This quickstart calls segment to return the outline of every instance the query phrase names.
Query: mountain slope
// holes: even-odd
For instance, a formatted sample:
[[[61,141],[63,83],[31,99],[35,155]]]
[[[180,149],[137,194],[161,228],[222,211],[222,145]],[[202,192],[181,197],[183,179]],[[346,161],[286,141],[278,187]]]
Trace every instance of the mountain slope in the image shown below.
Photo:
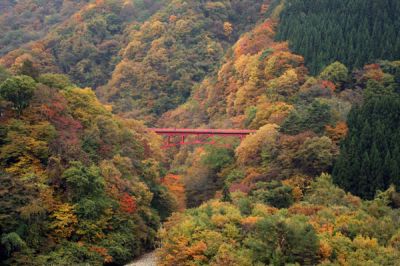
[[[53,24],[39,20],[46,13],[42,7],[46,0],[5,1],[0,4],[10,20],[19,5],[31,11],[32,17],[25,18],[24,12],[15,13],[24,31],[37,27],[40,32],[33,41],[18,47],[28,39],[6,44],[14,49],[0,58],[0,82],[0,265],[80,265],[123,265],[132,258],[154,248],[158,237],[162,244],[159,254],[163,265],[304,265],[359,264],[394,265],[400,258],[399,189],[400,153],[397,128],[400,92],[400,61],[380,60],[385,58],[400,59],[396,50],[397,18],[390,13],[398,7],[390,0],[362,2],[358,0],[335,1],[287,0],[283,1],[195,0],[111,0],[81,1],[72,15]],[[244,139],[224,138],[205,146],[188,145],[170,149],[166,157],[160,148],[161,139],[145,129],[144,124],[166,127],[250,128],[257,131]],[[332,26],[346,21],[354,39],[338,43],[343,28]],[[175,210],[180,211],[169,218],[156,236],[160,224]],[[325,50],[322,57],[313,57],[313,49]],[[356,66],[346,56],[351,53],[359,61]],[[372,36],[385,41],[383,45],[368,40]],[[52,1],[59,8],[72,1]],[[72,83],[95,87],[81,89]],[[301,54],[294,51],[296,45],[303,49]],[[94,93],[102,100],[111,104],[103,106]],[[369,10],[372,5],[379,7],[377,11]],[[316,40],[326,45],[319,49]],[[9,31],[3,16],[2,25]],[[379,16],[365,18],[366,13]]]
[[[3,0],[0,4],[0,8],[1,12],[0,17],[0,29],[3,34],[0,38],[0,57],[8,52],[28,43],[28,42],[37,40],[45,36],[48,31],[58,24],[63,22],[69,18],[74,13],[81,9],[89,0],[82,1],[78,0],[66,1],[55,1],[51,0],[39,1],[21,1]]]
[[[291,109],[291,103],[286,103],[291,95],[296,92],[305,81],[307,72],[304,66],[303,58],[290,52],[286,43],[274,42],[277,12],[272,17],[259,24],[252,30],[244,34],[233,47],[231,52],[227,53],[225,60],[218,73],[209,75],[194,91],[193,95],[187,103],[175,110],[165,114],[160,123],[169,123],[184,127],[191,126],[197,127],[206,124],[223,127],[245,127],[246,115],[249,111],[249,107],[255,109],[258,104],[266,109],[270,103],[275,102],[278,106],[270,107],[279,113],[279,107],[284,113]],[[285,93],[285,88],[280,86],[282,82],[293,82],[297,85]],[[295,76],[295,80],[286,80],[288,73]],[[279,12],[281,5],[274,9]],[[253,128],[259,128],[263,124],[259,124]],[[271,92],[268,96],[267,87]],[[287,87],[293,85],[289,83]]]

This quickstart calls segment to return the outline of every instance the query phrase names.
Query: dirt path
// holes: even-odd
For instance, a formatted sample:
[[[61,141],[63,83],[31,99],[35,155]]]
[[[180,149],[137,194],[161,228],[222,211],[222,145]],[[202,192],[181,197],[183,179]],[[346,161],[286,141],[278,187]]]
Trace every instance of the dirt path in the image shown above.
[[[156,266],[156,252],[154,251],[149,253],[148,253],[144,255],[132,262],[126,265],[127,266]]]

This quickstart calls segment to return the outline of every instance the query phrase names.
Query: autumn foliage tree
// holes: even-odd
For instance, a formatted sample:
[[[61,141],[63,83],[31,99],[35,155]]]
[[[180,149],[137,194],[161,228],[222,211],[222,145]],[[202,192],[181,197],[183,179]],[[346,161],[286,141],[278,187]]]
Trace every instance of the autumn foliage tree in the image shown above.
[[[183,211],[186,207],[186,198],[185,187],[181,176],[177,175],[169,174],[162,179],[162,183],[166,186],[176,199],[178,205],[178,209],[179,211]]]
[[[131,214],[135,212],[137,208],[136,200],[131,196],[129,194],[125,193],[121,198],[119,203],[122,211],[128,214]]]

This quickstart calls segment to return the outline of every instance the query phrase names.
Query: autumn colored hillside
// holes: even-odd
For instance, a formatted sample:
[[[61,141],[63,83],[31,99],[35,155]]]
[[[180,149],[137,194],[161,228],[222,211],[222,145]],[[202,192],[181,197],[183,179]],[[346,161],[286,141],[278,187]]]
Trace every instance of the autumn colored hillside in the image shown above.
[[[3,98],[1,108],[1,139],[0,158],[1,162],[0,219],[1,241],[0,258],[6,265],[55,265],[78,264],[84,261],[91,264],[110,263],[122,264],[145,251],[154,247],[155,235],[161,219],[165,219],[175,207],[175,199],[159,181],[163,171],[160,163],[164,155],[160,148],[159,138],[147,132],[142,123],[135,120],[123,120],[111,114],[107,107],[100,103],[92,90],[78,88],[70,83],[66,77],[53,74],[43,74],[35,80],[31,76],[20,75],[3,78],[0,90]]]
[[[337,61],[324,66],[319,75],[311,75],[306,65],[313,63],[290,51],[291,41],[277,41],[276,34],[285,13],[285,4],[270,6],[269,18],[259,23],[250,31],[242,35],[225,56],[224,62],[217,72],[207,76],[194,90],[186,104],[164,114],[159,122],[162,126],[258,129],[257,133],[248,137],[240,144],[232,142],[234,149],[218,147],[181,148],[171,163],[172,171],[185,177],[188,206],[197,208],[172,216],[159,233],[162,243],[159,253],[160,265],[185,265],[189,261],[199,265],[341,265],[395,265],[400,258],[400,251],[398,245],[400,223],[394,217],[398,214],[399,200],[398,187],[400,186],[399,127],[400,62],[379,60],[355,70]],[[384,234],[378,228],[385,228]]]
[[[124,265],[142,254],[156,250],[159,265],[237,265],[399,265],[400,257],[400,99],[400,6],[397,0],[97,0],[31,0],[17,1],[4,0],[0,4],[0,88],[0,265]],[[250,129],[257,131],[244,139],[220,138],[212,145],[189,145],[162,149],[162,137],[148,131],[146,127]]]
[[[225,52],[244,31],[265,15],[260,9],[265,1],[258,0],[254,1],[192,1],[173,1],[143,24],[130,32],[130,41],[122,52],[122,60],[116,67],[108,84],[99,90],[99,94],[114,105],[116,112],[123,112],[126,116],[141,117],[149,124],[153,124],[163,113],[184,103],[190,95],[194,87],[202,81],[206,75],[216,70]]]

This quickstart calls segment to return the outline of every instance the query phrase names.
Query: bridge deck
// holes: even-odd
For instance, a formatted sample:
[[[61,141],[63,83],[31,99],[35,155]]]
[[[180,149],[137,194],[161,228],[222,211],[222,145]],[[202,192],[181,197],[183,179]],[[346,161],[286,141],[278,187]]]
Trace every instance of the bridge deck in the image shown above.
[[[149,128],[149,130],[159,134],[171,135],[169,134],[177,135],[181,135],[179,134],[186,135],[210,135],[208,134],[217,135],[248,135],[256,132],[256,130],[251,130],[229,129],[198,129],[178,128]]]

